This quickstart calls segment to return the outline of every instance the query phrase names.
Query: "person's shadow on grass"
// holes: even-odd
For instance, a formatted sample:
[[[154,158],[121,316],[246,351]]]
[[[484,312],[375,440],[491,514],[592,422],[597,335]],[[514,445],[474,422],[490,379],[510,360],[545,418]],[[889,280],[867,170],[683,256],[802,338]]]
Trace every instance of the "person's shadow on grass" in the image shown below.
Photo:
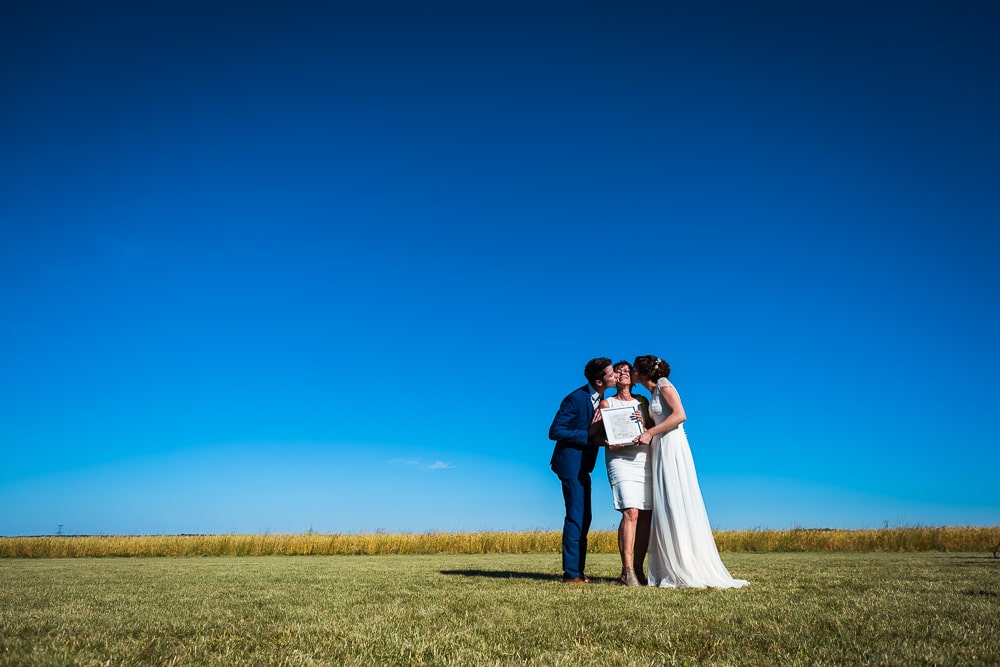
[[[464,569],[462,570],[440,570],[441,574],[446,575],[473,577],[480,577],[498,579],[527,579],[541,581],[560,581],[562,577],[558,575],[529,572],[488,570],[476,569]],[[602,578],[593,578],[595,582],[602,581]]]
[[[462,570],[442,570],[440,574],[473,577],[480,577],[502,579],[518,579],[549,580],[553,579],[554,575],[530,572],[510,571],[484,570],[480,569],[464,569]]]

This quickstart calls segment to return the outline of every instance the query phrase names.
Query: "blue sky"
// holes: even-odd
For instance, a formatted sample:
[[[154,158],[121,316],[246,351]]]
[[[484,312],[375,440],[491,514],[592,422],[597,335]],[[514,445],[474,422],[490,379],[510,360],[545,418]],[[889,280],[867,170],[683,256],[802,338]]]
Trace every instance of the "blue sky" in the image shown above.
[[[221,533],[559,529],[562,497],[549,463],[548,425],[562,397],[580,384],[587,359],[656,354],[668,360],[689,417],[686,425],[713,526],[723,529],[998,524],[997,364],[1000,150],[1000,13],[994,3],[876,2],[824,5],[786,2],[610,3],[7,3],[0,26],[0,533]],[[595,528],[618,525],[601,467],[595,472]]]

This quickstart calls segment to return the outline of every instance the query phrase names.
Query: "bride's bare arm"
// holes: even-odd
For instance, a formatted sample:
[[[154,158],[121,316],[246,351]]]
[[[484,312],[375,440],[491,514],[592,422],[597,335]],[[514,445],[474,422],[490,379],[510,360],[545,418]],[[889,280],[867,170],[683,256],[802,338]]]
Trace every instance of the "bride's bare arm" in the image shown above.
[[[669,417],[656,427],[658,433],[665,433],[674,429],[686,420],[686,414],[680,398],[676,390],[672,384],[657,387],[661,396],[671,409],[671,413]]]
[[[653,437],[671,431],[686,420],[686,414],[679,396],[675,388],[670,384],[656,387],[662,399],[671,410],[670,416],[659,424],[645,431],[636,438],[634,442],[638,444],[648,445]]]

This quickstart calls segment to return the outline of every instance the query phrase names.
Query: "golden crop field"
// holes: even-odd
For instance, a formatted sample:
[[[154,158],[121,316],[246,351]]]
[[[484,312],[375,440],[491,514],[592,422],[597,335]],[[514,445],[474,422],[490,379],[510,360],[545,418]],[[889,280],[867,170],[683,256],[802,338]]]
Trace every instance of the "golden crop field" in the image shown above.
[[[561,535],[558,531],[524,531],[515,532],[306,534],[81,536],[1,537],[0,558],[148,557],[153,556],[236,556],[435,554],[518,554],[559,552]],[[721,552],[895,552],[918,551],[967,552],[995,550],[1000,542],[1000,527],[907,527],[861,530],[812,529],[715,531],[716,542]],[[589,551],[593,553],[617,553],[617,535],[613,530],[590,532]]]

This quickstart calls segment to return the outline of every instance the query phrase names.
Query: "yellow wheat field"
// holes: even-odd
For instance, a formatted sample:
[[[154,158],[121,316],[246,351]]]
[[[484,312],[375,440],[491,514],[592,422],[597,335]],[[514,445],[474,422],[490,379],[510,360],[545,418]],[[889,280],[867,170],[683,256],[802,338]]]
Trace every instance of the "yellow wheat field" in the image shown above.
[[[534,553],[558,553],[562,535],[557,531],[526,531],[520,532],[321,534],[81,536],[0,537],[0,558],[64,558],[89,557],[332,555]],[[1000,543],[1000,527],[968,527],[909,527],[862,530],[837,530],[815,529],[716,531],[715,536],[720,551],[749,552],[918,551],[988,551],[996,549]],[[617,553],[617,534],[613,531],[591,531],[588,551],[595,553]]]

